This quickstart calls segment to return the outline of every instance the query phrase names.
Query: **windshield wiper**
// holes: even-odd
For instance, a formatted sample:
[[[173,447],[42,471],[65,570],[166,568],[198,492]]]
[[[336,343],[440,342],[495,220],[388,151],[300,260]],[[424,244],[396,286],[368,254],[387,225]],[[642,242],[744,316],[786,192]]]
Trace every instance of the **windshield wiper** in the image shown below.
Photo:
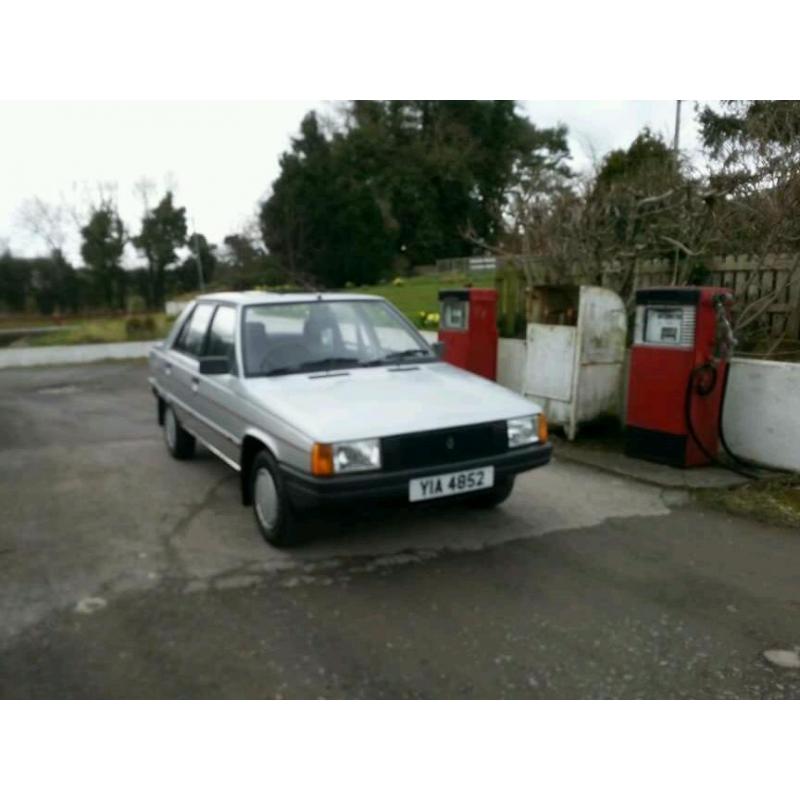
[[[413,348],[400,351],[395,351],[388,353],[383,357],[386,359],[399,359],[412,356],[423,355],[427,356],[431,354],[429,350],[421,348]]]
[[[431,356],[430,351],[420,348],[406,349],[408,350],[390,352],[381,357],[367,361],[363,361],[359,362],[361,366],[378,366],[387,364],[406,357],[417,356]]]
[[[303,362],[299,364],[278,367],[263,373],[264,377],[292,374],[320,370],[324,370],[347,366],[360,365],[362,362],[355,358],[345,357],[329,357],[327,358]]]
[[[361,363],[358,358],[348,357],[330,357],[321,359],[303,362],[294,369],[300,371],[309,371],[319,370],[358,365]]]

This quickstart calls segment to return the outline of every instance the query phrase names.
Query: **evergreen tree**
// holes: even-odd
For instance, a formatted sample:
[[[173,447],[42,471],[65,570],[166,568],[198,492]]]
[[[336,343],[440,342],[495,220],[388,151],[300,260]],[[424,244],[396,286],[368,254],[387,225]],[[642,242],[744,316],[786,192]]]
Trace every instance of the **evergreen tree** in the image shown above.
[[[85,263],[90,269],[98,300],[109,308],[124,308],[125,276],[121,264],[126,238],[124,226],[113,206],[105,204],[93,212],[86,226],[81,229],[82,238],[81,255]]]
[[[150,310],[163,307],[165,296],[165,273],[168,267],[177,261],[176,250],[185,244],[187,231],[186,216],[186,209],[174,207],[172,193],[168,191],[158,205],[143,216],[140,233],[132,240],[134,244],[144,255],[147,261],[147,278],[145,288],[145,303]]]
[[[472,254],[477,242],[495,243],[501,235],[509,189],[523,171],[558,169],[568,153],[565,128],[539,129],[519,114],[513,101],[360,101],[349,104],[341,122],[331,135],[325,135],[315,114],[307,115],[290,151],[281,159],[281,173],[259,213],[263,241],[291,275],[308,274],[325,286],[373,282],[406,260],[412,264],[429,263],[437,258]]]

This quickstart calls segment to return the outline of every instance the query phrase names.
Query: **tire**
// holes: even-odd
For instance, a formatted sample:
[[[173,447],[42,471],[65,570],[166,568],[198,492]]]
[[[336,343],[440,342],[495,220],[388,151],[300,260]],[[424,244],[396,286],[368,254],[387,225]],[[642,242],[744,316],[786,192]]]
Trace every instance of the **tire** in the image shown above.
[[[165,442],[170,453],[173,457],[179,460],[185,460],[193,457],[195,450],[195,437],[186,431],[180,424],[171,406],[167,405],[164,411],[164,434]]]
[[[503,503],[510,495],[514,486],[514,476],[504,476],[499,478],[492,488],[469,496],[466,501],[471,507],[481,509],[491,509]]]
[[[275,460],[268,451],[263,450],[258,453],[253,461],[250,477],[250,488],[256,525],[266,542],[275,547],[290,547],[299,543],[294,510],[291,506],[282,476]]]

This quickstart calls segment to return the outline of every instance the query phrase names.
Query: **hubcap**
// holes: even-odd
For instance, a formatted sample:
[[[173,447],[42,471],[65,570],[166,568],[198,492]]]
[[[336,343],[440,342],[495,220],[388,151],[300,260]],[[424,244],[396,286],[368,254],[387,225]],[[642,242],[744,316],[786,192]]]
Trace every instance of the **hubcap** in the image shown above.
[[[277,522],[279,511],[279,501],[277,489],[272,476],[268,470],[262,467],[257,470],[254,488],[254,499],[256,511],[260,522],[266,530],[272,530]]]
[[[176,439],[176,422],[174,414],[171,408],[167,408],[165,419],[165,434],[168,446],[172,450],[174,450]]]

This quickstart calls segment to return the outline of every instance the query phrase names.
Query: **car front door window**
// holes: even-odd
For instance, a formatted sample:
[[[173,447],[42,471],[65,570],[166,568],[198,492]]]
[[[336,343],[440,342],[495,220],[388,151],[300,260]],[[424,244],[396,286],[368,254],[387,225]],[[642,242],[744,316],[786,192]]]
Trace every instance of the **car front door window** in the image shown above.
[[[210,356],[225,357],[232,368],[235,363],[235,344],[236,310],[231,306],[219,305],[212,320],[204,355]]]

